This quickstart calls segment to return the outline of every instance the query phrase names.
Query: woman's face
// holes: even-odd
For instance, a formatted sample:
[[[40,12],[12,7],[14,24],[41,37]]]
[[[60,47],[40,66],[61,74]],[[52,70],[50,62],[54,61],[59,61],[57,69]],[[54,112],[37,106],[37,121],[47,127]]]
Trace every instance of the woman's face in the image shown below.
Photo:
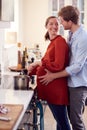
[[[46,26],[46,28],[50,36],[55,35],[57,35],[58,29],[58,22],[57,18],[50,18]]]

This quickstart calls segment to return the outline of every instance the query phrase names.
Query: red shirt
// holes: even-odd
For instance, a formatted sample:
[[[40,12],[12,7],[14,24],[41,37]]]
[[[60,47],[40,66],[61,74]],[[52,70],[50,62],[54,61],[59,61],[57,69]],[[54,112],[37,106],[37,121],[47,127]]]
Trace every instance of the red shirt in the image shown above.
[[[44,69],[48,69],[50,71],[54,73],[65,69],[65,68],[68,64],[69,58],[69,48],[64,38],[59,35],[54,39],[52,40],[51,41],[43,58],[42,59],[42,66],[39,66],[37,69],[37,73],[36,71],[37,77],[37,93],[39,98],[45,100],[50,103],[52,104],[56,104],[63,105],[63,104],[67,105],[68,103],[68,92],[67,79],[66,77],[62,78],[59,78],[54,80],[47,85],[48,86],[42,85],[42,84],[38,78],[38,76],[41,76],[45,74],[46,72],[45,73]]]

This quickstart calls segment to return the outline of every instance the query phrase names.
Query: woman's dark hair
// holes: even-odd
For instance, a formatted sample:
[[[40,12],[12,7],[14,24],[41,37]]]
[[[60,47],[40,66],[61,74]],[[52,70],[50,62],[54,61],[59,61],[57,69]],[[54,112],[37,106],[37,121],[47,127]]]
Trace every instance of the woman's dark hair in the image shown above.
[[[68,22],[69,21],[71,20],[74,24],[77,24],[78,22],[80,13],[78,9],[76,8],[78,7],[74,7],[69,5],[67,6],[66,6],[62,8],[61,9],[58,13],[58,16],[62,16],[64,20]]]
[[[45,28],[49,22],[50,19],[53,18],[58,18],[55,16],[51,16],[47,18],[45,24]],[[45,39],[46,40],[50,40],[49,33],[47,31],[44,37]]]

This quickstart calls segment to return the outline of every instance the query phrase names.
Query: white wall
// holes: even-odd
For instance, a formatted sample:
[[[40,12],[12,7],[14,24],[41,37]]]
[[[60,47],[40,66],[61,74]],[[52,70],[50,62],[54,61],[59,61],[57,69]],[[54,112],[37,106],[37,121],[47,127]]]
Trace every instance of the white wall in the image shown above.
[[[5,28],[9,28],[10,26],[10,22],[4,22],[0,21],[0,64],[1,64],[3,60],[2,55],[3,57],[3,51],[2,51],[4,47],[5,39]]]
[[[45,26],[45,21],[49,14],[48,11],[48,0],[23,0],[23,25],[22,24],[23,30],[23,44],[30,46],[28,47],[30,48],[34,46],[34,44],[39,44],[41,47],[43,52],[43,49],[46,43],[44,43],[44,35],[46,31],[45,27],[44,24]]]

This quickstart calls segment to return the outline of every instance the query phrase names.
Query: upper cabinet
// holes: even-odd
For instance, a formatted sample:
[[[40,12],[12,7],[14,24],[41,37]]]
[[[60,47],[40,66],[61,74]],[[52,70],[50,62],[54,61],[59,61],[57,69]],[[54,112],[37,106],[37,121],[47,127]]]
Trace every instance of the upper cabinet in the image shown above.
[[[14,21],[14,0],[0,0],[0,21]]]

